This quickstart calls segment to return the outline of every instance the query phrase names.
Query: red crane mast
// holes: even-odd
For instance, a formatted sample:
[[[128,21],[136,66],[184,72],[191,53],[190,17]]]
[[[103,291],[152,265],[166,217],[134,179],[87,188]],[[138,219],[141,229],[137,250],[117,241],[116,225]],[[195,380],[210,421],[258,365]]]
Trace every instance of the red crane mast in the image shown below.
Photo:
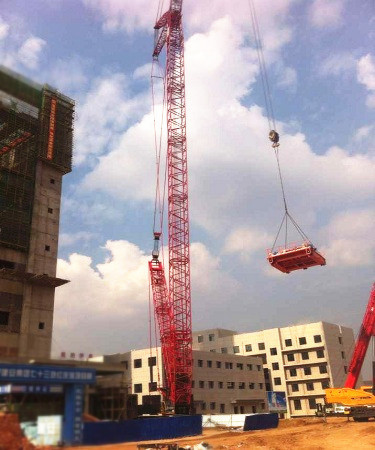
[[[370,295],[368,303],[361,327],[349,367],[345,387],[348,388],[354,389],[358,380],[364,360],[372,336],[375,336],[375,284],[374,282]]]
[[[192,350],[191,299],[190,274],[188,194],[188,181],[186,128],[184,53],[184,41],[182,25],[182,0],[171,0],[169,8],[156,23],[154,28],[156,31],[153,58],[157,59],[164,46],[166,46],[166,83],[168,146],[167,153],[168,190],[168,238],[169,260],[169,296],[162,264],[158,260],[158,244],[160,233],[155,233],[155,245],[153,259],[149,264],[152,289],[156,316],[159,324],[160,336],[167,387],[166,392],[167,397],[173,403],[176,413],[188,413],[191,407]]]

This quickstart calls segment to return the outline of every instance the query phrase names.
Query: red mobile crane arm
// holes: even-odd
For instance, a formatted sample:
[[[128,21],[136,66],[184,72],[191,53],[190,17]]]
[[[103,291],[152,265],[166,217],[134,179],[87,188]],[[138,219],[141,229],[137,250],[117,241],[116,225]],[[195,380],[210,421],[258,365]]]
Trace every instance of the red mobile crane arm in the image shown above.
[[[349,367],[345,387],[354,389],[358,380],[365,356],[372,336],[375,336],[375,284],[374,282],[370,295],[368,303],[361,327],[352,357]]]
[[[155,25],[155,43],[153,56],[156,60],[166,44],[166,79],[168,144],[167,157],[168,185],[168,237],[169,259],[169,300],[166,285],[159,294],[165,298],[160,302],[169,306],[169,311],[158,307],[159,302],[156,285],[152,284],[155,309],[161,335],[167,336],[162,344],[164,368],[166,373],[168,397],[174,405],[176,413],[188,413],[191,407],[192,350],[191,299],[190,274],[189,233],[187,158],[186,129],[185,90],[184,55],[184,40],[182,26],[182,0],[171,0],[169,10],[161,16]],[[151,283],[155,283],[156,267],[161,267],[154,261],[154,266],[150,262]],[[162,331],[163,323],[170,327],[168,332]],[[173,318],[167,323],[166,318],[168,314]]]

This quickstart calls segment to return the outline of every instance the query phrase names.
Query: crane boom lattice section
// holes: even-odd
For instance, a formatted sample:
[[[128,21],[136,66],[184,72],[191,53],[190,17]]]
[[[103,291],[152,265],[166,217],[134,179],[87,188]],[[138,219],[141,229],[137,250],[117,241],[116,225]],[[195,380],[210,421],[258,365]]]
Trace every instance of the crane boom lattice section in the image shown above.
[[[347,379],[346,380],[345,387],[354,389],[358,380],[370,341],[372,336],[375,336],[375,284],[374,282],[370,295],[368,303],[358,337],[353,353],[351,361],[349,366]]]
[[[191,294],[190,279],[189,228],[188,197],[188,178],[186,132],[185,82],[184,63],[184,42],[181,11],[182,7],[182,0],[171,0],[169,9],[157,22],[155,26],[156,33],[153,57],[157,58],[165,44],[167,49],[166,66],[167,128],[168,132],[167,159],[168,187],[168,238],[169,260],[169,298],[173,316],[171,337],[173,341],[173,356],[174,360],[171,367],[165,367],[166,373],[172,373],[168,390],[176,413],[185,413],[190,410],[191,402],[192,356]],[[159,324],[162,319],[158,318]]]

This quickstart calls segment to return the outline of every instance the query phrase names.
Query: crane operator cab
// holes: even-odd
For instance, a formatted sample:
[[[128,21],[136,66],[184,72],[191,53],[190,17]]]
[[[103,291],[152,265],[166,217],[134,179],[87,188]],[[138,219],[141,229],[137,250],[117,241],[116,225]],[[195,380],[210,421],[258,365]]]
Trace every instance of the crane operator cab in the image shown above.
[[[159,248],[161,232],[154,232],[154,246],[152,252],[152,260],[154,261],[158,261],[159,259]]]

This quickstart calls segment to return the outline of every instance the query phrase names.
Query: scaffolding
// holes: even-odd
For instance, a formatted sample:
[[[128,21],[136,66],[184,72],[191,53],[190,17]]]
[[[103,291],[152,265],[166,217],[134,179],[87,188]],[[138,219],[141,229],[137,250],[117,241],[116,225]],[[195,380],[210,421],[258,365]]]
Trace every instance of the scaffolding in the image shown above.
[[[29,245],[33,205],[34,201],[34,190],[37,162],[41,160],[53,166],[63,174],[70,172],[72,168],[74,101],[63,95],[48,85],[41,86],[5,68],[0,65],[0,245],[27,252]]]

